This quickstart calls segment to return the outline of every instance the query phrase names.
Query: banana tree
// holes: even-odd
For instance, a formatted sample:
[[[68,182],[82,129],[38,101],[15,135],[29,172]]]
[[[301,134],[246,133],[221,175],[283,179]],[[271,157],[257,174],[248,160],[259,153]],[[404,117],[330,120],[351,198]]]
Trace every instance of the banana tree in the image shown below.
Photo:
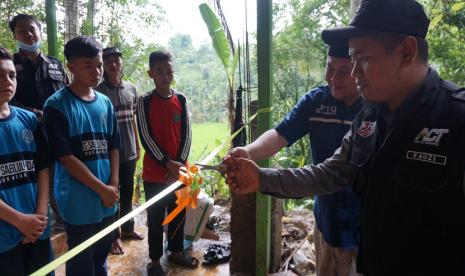
[[[228,109],[228,119],[231,133],[234,132],[235,96],[235,83],[234,79],[239,57],[238,50],[233,55],[223,27],[221,24],[219,19],[209,6],[205,3],[198,6],[203,19],[207,27],[216,53],[223,65],[227,76],[229,90],[227,107]]]

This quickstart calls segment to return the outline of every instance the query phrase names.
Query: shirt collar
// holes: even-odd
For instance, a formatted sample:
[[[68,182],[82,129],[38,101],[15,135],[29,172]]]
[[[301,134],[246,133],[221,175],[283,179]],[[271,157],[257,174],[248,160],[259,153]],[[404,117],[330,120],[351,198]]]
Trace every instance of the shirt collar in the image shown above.
[[[47,63],[51,63],[50,59],[41,52],[39,52],[37,59],[38,62],[41,59]],[[28,55],[22,51],[18,51],[19,56],[23,59],[30,59]]]
[[[124,88],[125,86],[124,82],[122,79],[119,85],[117,86],[115,86],[107,80],[105,78],[103,81],[103,85],[104,84],[109,88]]]

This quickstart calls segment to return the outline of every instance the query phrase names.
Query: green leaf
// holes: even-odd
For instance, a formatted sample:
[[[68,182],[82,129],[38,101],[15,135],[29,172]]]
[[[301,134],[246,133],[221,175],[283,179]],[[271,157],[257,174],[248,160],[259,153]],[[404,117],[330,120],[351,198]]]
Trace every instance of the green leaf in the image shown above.
[[[228,42],[222,26],[218,18],[208,5],[208,4],[204,3],[198,6],[203,19],[208,29],[210,37],[211,37],[213,46],[217,54],[224,66],[228,73],[229,68],[230,50]]]
[[[236,51],[232,61],[231,65],[229,69],[229,73],[228,74],[231,80],[231,83],[234,83],[234,78],[236,69],[238,64],[239,58],[239,51]]]
[[[455,13],[465,8],[465,2],[459,2],[461,3],[456,3],[451,6],[451,10],[454,14]]]
[[[434,28],[442,19],[443,18],[443,14],[439,14],[437,15],[431,20],[430,24],[430,28]]]

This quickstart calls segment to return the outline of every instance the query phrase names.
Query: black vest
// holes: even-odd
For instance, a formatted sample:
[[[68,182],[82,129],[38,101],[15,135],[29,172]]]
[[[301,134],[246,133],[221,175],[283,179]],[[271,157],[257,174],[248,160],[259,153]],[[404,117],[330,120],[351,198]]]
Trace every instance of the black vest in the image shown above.
[[[33,63],[29,58],[19,55],[17,52],[14,56],[14,62],[17,73],[17,86],[16,93],[12,101],[12,104],[26,109],[34,108],[42,110],[45,102],[53,93],[66,85],[67,81],[66,74],[62,65],[58,60],[52,57],[43,56],[39,57],[37,63]]]
[[[394,113],[392,120],[388,126],[381,117],[378,105],[368,104],[359,114],[352,127],[353,135],[353,147],[349,157],[351,162],[359,168],[354,190],[361,199],[361,240],[357,267],[359,271],[367,275],[465,275],[465,195],[463,185],[465,166],[465,102],[457,92],[458,87],[440,79],[435,71],[431,70],[422,88],[409,99]]]

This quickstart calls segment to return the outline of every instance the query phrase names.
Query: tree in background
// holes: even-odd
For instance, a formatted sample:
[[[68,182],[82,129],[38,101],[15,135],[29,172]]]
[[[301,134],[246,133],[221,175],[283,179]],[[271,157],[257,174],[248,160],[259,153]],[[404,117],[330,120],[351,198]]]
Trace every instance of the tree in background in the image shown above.
[[[425,0],[420,2],[425,5],[431,20],[429,32],[427,38],[430,45],[430,62],[439,72],[442,78],[453,81],[463,86],[465,85],[465,72],[464,68],[465,62],[465,1],[437,0]]]
[[[324,83],[323,76],[326,52],[326,47],[321,40],[320,35],[322,29],[347,24],[349,20],[349,11],[359,0],[275,0],[273,9],[274,27],[273,36],[274,72],[273,119],[276,124],[294,105],[300,97],[312,87]],[[78,8],[81,21],[79,33],[94,35],[105,45],[116,45],[123,51],[125,58],[124,78],[135,84],[140,92],[149,91],[153,85],[147,75],[147,58],[150,52],[164,47],[158,44],[146,43],[145,35],[156,36],[158,27],[166,23],[162,6],[147,0],[79,0]],[[224,65],[218,59],[213,48],[210,44],[193,47],[191,38],[184,34],[178,34],[171,39],[167,48],[173,52],[176,69],[176,86],[188,96],[194,123],[227,121],[228,86],[229,80],[224,73]],[[465,71],[462,67],[465,63],[465,2],[452,0],[420,0],[432,19],[428,39],[430,43],[430,62],[444,78],[452,80],[461,85],[465,85]],[[12,16],[18,13],[30,13],[45,23],[44,0],[0,0],[0,45],[5,46],[12,51],[16,51],[16,43],[7,25]],[[281,152],[277,157],[278,163],[284,166],[294,166],[309,162],[307,154],[307,143],[302,139],[298,144]],[[65,20],[58,20],[58,31],[59,49],[63,47],[66,30]],[[255,43],[252,43],[250,52],[252,79],[256,79]],[[62,1],[57,1],[57,13],[64,17],[65,9]],[[135,28],[147,30],[140,38]],[[62,50],[58,50],[59,58],[63,60]],[[43,51],[47,52],[47,44],[43,43]],[[65,0],[75,4],[78,0]],[[47,38],[43,29],[43,40]]]
[[[281,0],[275,2],[273,10],[274,25],[273,50],[274,57],[273,78],[273,102],[278,104],[273,105],[273,122],[277,123],[291,110],[301,96],[307,92],[313,87],[324,83],[324,71],[326,60],[327,47],[321,39],[321,31],[331,26],[347,24],[349,20],[349,1],[327,0]],[[310,156],[308,156],[308,143],[307,139],[302,139],[290,148],[282,150],[275,159],[281,165],[287,167],[301,166],[310,162]]]

